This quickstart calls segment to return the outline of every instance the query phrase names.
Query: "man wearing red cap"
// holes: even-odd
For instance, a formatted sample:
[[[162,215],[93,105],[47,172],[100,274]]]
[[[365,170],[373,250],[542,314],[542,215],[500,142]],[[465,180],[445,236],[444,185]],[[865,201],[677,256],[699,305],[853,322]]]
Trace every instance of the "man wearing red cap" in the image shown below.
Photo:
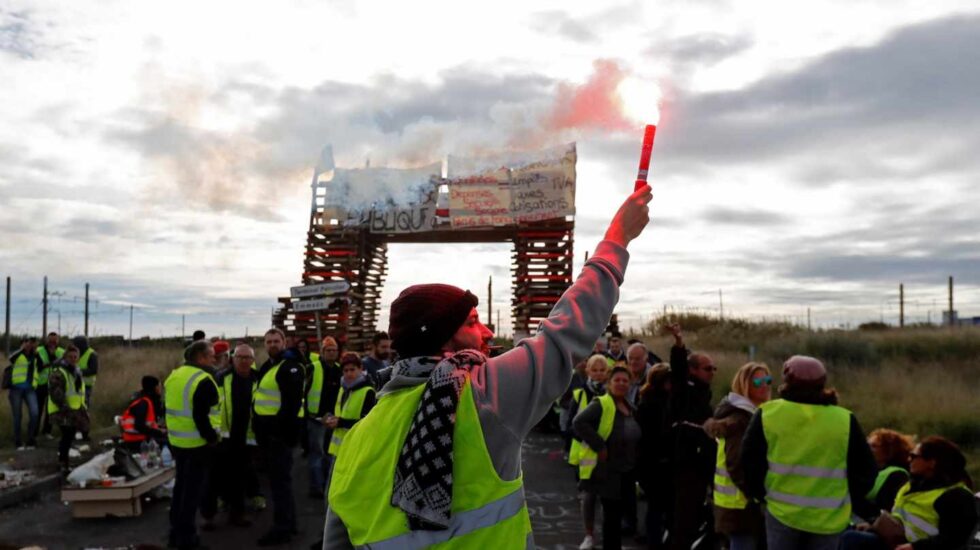
[[[624,202],[576,282],[566,291],[533,337],[521,341],[515,349],[492,359],[486,358],[492,333],[479,320],[476,297],[467,291],[443,284],[416,285],[403,291],[391,306],[389,333],[399,357],[373,411],[350,430],[333,468],[323,549],[360,547],[383,548],[421,548],[439,544],[447,548],[533,548],[530,522],[524,497],[521,467],[521,442],[568,386],[575,364],[586,357],[612,315],[628,259],[626,245],[640,234],[648,222],[650,187],[644,186]]]
[[[740,460],[743,465],[747,496],[766,504],[765,518],[767,545],[770,550],[836,550],[840,535],[851,522],[851,501],[864,497],[872,487],[878,471],[872,452],[856,419],[850,411],[838,406],[836,390],[826,388],[827,372],[823,364],[816,358],[796,355],[784,362],[780,398],[763,404],[752,418],[743,439]]]

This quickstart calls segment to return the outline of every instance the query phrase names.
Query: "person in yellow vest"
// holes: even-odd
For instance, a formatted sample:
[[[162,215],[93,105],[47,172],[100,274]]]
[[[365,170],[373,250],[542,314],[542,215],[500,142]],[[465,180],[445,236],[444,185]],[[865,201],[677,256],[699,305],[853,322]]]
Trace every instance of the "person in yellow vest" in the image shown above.
[[[277,545],[291,541],[293,535],[297,533],[295,504],[292,485],[292,466],[294,449],[298,442],[299,423],[302,410],[305,373],[299,357],[294,348],[285,349],[286,341],[284,333],[275,327],[264,334],[264,342],[269,359],[258,370],[259,381],[255,394],[253,409],[253,426],[260,451],[267,465],[273,506],[273,525],[257,542],[259,546]]]
[[[891,510],[898,492],[909,480],[909,456],[915,445],[913,437],[888,429],[880,428],[872,431],[868,437],[868,443],[873,453],[878,470],[878,474],[871,490],[863,499],[857,500],[853,503],[854,514],[867,522],[872,522],[884,511]]]
[[[88,430],[89,418],[84,402],[85,388],[82,372],[77,368],[77,362],[80,355],[78,348],[70,344],[61,358],[52,365],[48,381],[49,390],[49,398],[47,406],[49,419],[60,428],[60,439],[58,449],[58,459],[63,472],[67,472],[69,467],[69,451],[77,430]]]
[[[575,283],[565,292],[532,337],[524,339],[512,350],[488,359],[493,333],[480,322],[476,295],[443,283],[416,285],[403,290],[391,305],[389,334],[400,359],[391,367],[391,376],[380,391],[377,406],[346,434],[331,474],[323,549],[328,550],[357,547],[412,549],[437,545],[441,548],[534,548],[521,470],[521,442],[567,388],[575,365],[584,358],[612,315],[628,257],[626,245],[641,233],[649,219],[650,188],[645,186],[627,198]],[[455,267],[462,257],[446,263]]]
[[[745,483],[739,455],[744,434],[753,415],[762,404],[770,400],[773,379],[767,365],[763,363],[749,362],[738,369],[731,383],[731,392],[719,403],[712,418],[705,421],[704,430],[718,441],[713,487],[714,531],[727,537],[729,550],[754,550],[761,547],[765,536],[764,519],[758,502],[750,501],[744,494]]]
[[[648,370],[646,382],[640,389],[637,417],[642,433],[639,457],[639,462],[642,466],[637,473],[638,481],[646,497],[647,505],[645,516],[647,546],[652,550],[660,550],[665,548],[664,534],[668,526],[669,513],[673,508],[674,501],[673,458],[672,442],[674,438],[671,427],[670,408],[670,394],[672,387],[670,365],[666,363],[658,363]]]
[[[18,451],[28,450],[36,448],[36,435],[39,417],[37,394],[38,373],[37,338],[31,337],[22,340],[20,349],[8,358],[11,365],[11,385],[8,395],[8,399],[11,405],[15,446]],[[23,411],[25,404],[28,410],[27,445],[23,443],[21,427]]]
[[[176,463],[176,477],[171,501],[170,518],[169,546],[180,548],[195,548],[201,544],[197,534],[196,517],[211,471],[216,447],[220,439],[220,392],[214,376],[215,355],[212,344],[203,339],[190,343],[184,354],[186,363],[171,372],[164,382],[165,413],[168,440]]]
[[[328,469],[342,447],[346,434],[363,418],[372,410],[377,401],[376,392],[373,386],[373,380],[365,371],[362,360],[356,353],[346,352],[340,360],[342,372],[341,387],[335,403],[334,411],[324,419],[324,424],[332,430],[328,451],[329,459]]]
[[[617,366],[612,368],[606,388],[608,393],[595,399],[574,418],[573,423],[576,433],[584,443],[580,457],[579,469],[580,489],[598,494],[603,508],[602,545],[603,550],[619,550],[622,545],[622,526],[630,493],[635,494],[637,460],[642,433],[635,415],[635,410],[628,397],[631,380],[629,368]],[[594,541],[588,535],[579,548],[586,549],[593,547]]]
[[[839,405],[836,391],[826,388],[827,372],[820,360],[805,356],[793,356],[784,363],[778,399],[763,404],[753,416],[744,436],[740,458],[745,478],[745,493],[749,498],[766,502],[765,518],[767,542],[769,550],[835,550],[841,533],[849,526],[852,510],[851,502],[865,495],[871,488],[877,473],[873,456],[855,416]]]
[[[973,483],[966,471],[966,461],[962,452],[953,442],[938,436],[930,436],[923,439],[910,454],[909,467],[911,478],[899,491],[890,514],[885,514],[898,532],[896,550],[966,550],[978,523],[977,502],[973,494]],[[886,541],[881,533],[882,529],[877,523],[874,528],[867,524],[858,524],[857,530],[846,533],[842,536],[840,549],[845,550],[888,550],[896,541]]]
[[[201,504],[201,515],[205,520],[201,529],[210,530],[215,528],[214,518],[217,512],[218,496],[222,497],[228,509],[229,523],[239,527],[249,527],[252,523],[245,511],[245,499],[251,487],[254,476],[252,449],[257,445],[252,427],[251,416],[252,402],[258,382],[257,373],[250,368],[254,360],[254,351],[249,345],[237,345],[231,356],[231,365],[218,371],[215,378],[221,395],[221,413],[220,430],[221,440],[216,450],[216,455],[207,490]],[[223,341],[213,344],[219,350]]]
[[[324,498],[328,465],[326,458],[326,445],[329,440],[330,431],[325,423],[327,415],[333,412],[341,385],[342,374],[339,359],[339,346],[335,339],[328,336],[323,339],[319,353],[310,355],[311,361],[307,376],[307,390],[305,404],[305,415],[307,420],[308,450],[307,460],[310,480],[309,496],[318,500]]]
[[[96,381],[99,368],[99,358],[97,353],[90,346],[87,337],[79,335],[72,339],[72,344],[76,346],[80,351],[78,366],[82,373],[85,380],[86,388],[85,400],[87,409],[91,410],[91,399]],[[80,432],[84,441],[90,441],[87,429]]]
[[[569,421],[572,438],[568,460],[569,464],[576,467],[576,479],[578,475],[578,467],[582,450],[582,441],[575,434],[571,424],[577,414],[584,409],[595,398],[605,394],[605,384],[608,378],[609,367],[605,356],[600,354],[593,354],[587,361],[585,367],[586,379],[585,386],[572,390],[568,411]],[[583,548],[592,546],[594,538],[594,527],[596,511],[597,495],[594,491],[580,490],[579,494],[587,544],[583,541]]]
[[[48,379],[51,368],[55,361],[63,357],[65,350],[59,345],[60,337],[56,332],[50,332],[47,336],[44,345],[39,347],[37,351],[39,367],[37,393],[40,418],[40,433],[45,435],[50,439],[52,430],[49,415],[46,414],[48,393]]]

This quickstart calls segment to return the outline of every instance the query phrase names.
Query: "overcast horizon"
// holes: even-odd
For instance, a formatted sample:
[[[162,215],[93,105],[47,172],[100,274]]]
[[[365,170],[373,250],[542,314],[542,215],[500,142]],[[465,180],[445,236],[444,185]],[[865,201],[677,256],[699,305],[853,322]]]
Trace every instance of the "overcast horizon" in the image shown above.
[[[630,247],[631,258],[617,311],[622,325],[635,328],[666,308],[718,314],[721,289],[726,317],[777,318],[805,324],[808,307],[815,327],[827,327],[882,320],[897,324],[899,283],[905,283],[907,323],[942,320],[948,275],[956,278],[955,307],[961,317],[980,316],[980,101],[980,4],[967,1],[824,1],[803,5],[774,1],[621,2],[573,8],[559,1],[494,3],[288,2],[271,9],[236,3],[0,2],[0,155],[0,275],[13,277],[12,330],[41,333],[41,278],[47,274],[52,295],[48,329],[79,333],[85,282],[91,283],[92,334],[128,334],[129,304],[134,304],[134,337],[174,335],[202,328],[210,334],[257,334],[267,327],[277,298],[301,282],[310,200],[310,179],[322,146],[331,144],[339,167],[422,165],[445,157],[577,142],[575,270],[599,241],[612,214],[633,187],[640,136],[591,123],[550,128],[549,115],[571,94],[615,70],[659,83],[664,95],[651,176],[654,193],[651,225]],[[487,276],[494,276],[494,310],[501,309],[502,334],[510,334],[510,244],[391,245],[380,329],[387,328],[387,306],[402,288],[420,282],[448,282],[471,290],[485,301]]]

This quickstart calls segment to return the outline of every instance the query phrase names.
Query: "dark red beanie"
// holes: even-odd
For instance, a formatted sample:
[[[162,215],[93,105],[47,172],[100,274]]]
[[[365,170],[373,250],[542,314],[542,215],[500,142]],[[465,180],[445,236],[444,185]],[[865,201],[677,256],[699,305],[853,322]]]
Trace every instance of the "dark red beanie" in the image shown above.
[[[451,285],[441,284],[412,285],[404,290],[392,304],[390,314],[389,334],[392,340],[392,346],[402,358],[438,355],[442,347],[465,322],[472,309],[478,305],[478,298],[471,293]]]

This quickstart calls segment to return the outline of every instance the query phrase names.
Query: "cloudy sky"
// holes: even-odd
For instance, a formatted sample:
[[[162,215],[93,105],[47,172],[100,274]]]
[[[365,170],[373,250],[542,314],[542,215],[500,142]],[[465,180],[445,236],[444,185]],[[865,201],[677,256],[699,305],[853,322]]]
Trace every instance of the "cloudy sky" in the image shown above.
[[[265,328],[276,297],[300,282],[313,165],[322,146],[332,143],[338,166],[417,166],[456,154],[574,141],[578,143],[576,267],[599,240],[612,213],[631,188],[640,136],[595,125],[561,129],[548,126],[549,115],[570,94],[612,70],[657,82],[665,94],[652,177],[655,193],[651,227],[631,248],[632,257],[618,312],[626,325],[636,325],[665,307],[716,312],[721,288],[726,315],[804,317],[809,306],[818,325],[897,318],[897,286],[905,282],[911,320],[937,319],[944,305],[946,276],[955,275],[960,314],[980,316],[980,101],[980,9],[975,1],[858,0],[809,2],[697,0],[580,3],[572,10],[567,2],[282,2],[262,5],[237,2],[0,2],[0,273],[13,277],[13,329],[40,332],[42,275],[54,293],[50,326],[78,333],[84,282],[91,282],[96,333],[127,333],[130,303],[135,305],[135,336],[179,333],[183,314],[188,327],[233,335]],[[485,293],[487,275],[495,275],[495,306],[504,310],[503,332],[509,332],[509,247],[502,245],[393,245],[385,305],[407,284],[442,280]]]

